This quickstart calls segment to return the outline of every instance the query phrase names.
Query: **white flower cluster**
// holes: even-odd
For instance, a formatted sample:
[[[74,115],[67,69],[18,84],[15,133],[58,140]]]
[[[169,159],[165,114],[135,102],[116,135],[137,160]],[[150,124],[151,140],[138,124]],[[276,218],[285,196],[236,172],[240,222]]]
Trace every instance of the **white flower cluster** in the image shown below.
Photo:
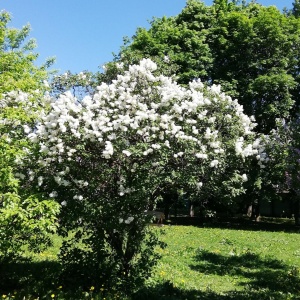
[[[120,224],[124,223],[128,225],[129,224],[134,220],[134,217],[130,216],[124,220],[123,218],[119,218],[119,222]]]
[[[29,104],[30,107],[31,103],[31,102],[28,103],[29,94],[28,96],[28,94],[21,91],[12,91],[10,92],[9,92],[4,95],[4,99],[1,99],[0,106],[2,108],[9,106],[17,106],[18,104]]]
[[[118,158],[131,159],[138,155],[158,158],[155,154],[165,150],[173,159],[180,160],[190,157],[200,164],[205,163],[208,168],[217,168],[226,161],[229,146],[235,151],[237,157],[245,158],[255,154],[260,162],[264,153],[259,149],[260,145],[259,140],[254,141],[253,129],[255,125],[254,120],[243,113],[243,107],[229,97],[222,93],[219,86],[206,87],[198,80],[191,82],[188,88],[180,86],[170,78],[163,76],[155,76],[156,64],[148,59],[143,59],[139,65],[133,65],[126,71],[110,84],[101,83],[93,97],[85,97],[81,103],[70,93],[66,93],[51,101],[51,111],[43,117],[35,132],[28,134],[31,140],[40,144],[40,151],[43,155],[37,164],[44,167],[54,162],[61,163],[80,159],[76,155],[77,149],[70,145],[86,142],[94,143],[105,160]],[[122,196],[131,191],[120,181],[118,193]],[[67,186],[69,183],[61,175],[57,175],[55,180],[58,184]],[[138,148],[139,143],[144,145],[142,150]],[[159,165],[158,161],[153,160],[153,165]],[[201,181],[196,188],[203,186]],[[244,173],[242,180],[247,181]],[[83,187],[86,183],[80,183]]]
[[[32,114],[36,109],[36,104],[32,99],[30,95],[24,92],[20,91],[12,91],[3,95],[3,99],[0,99],[0,125],[8,125],[12,123],[13,121],[14,125],[20,125],[20,121],[15,119],[14,120],[10,120],[6,118],[2,118],[1,113],[1,111],[3,111],[8,108],[16,109],[20,109],[24,114],[32,115]],[[28,132],[28,127],[24,128]]]
[[[59,79],[64,80],[73,79],[71,80],[75,81],[77,80],[84,81],[84,84],[88,84],[90,81],[90,75],[88,73],[82,72],[81,72],[77,74],[72,74],[69,72],[62,73],[64,74],[54,76],[54,79],[59,80]]]

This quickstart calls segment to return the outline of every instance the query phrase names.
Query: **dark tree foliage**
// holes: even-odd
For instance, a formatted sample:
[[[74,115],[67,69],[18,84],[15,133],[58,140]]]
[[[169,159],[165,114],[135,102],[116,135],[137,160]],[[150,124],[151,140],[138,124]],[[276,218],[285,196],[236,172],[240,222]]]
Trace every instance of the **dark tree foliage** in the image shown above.
[[[295,0],[293,3],[292,14],[297,18],[299,18],[300,14],[300,2],[299,0]]]

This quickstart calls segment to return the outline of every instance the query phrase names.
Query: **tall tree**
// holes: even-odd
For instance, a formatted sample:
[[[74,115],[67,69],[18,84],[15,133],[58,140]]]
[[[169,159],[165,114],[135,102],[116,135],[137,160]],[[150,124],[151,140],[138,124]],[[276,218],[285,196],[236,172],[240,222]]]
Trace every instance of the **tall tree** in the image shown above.
[[[4,11],[2,11],[0,15],[0,59],[1,63],[0,68],[0,93],[18,90],[22,90],[24,92],[31,92],[40,88],[43,84],[43,80],[47,80],[48,76],[47,68],[53,63],[53,59],[47,60],[43,66],[39,67],[34,64],[39,54],[33,52],[36,46],[36,43],[34,39],[28,39],[30,31],[30,25],[26,25],[21,29],[9,28],[8,25],[11,19],[10,14]]]
[[[245,8],[240,8],[219,17],[217,26],[211,29],[211,36],[214,40],[211,44],[214,60],[212,71],[212,81],[222,84],[227,91],[237,97],[247,113],[255,116],[258,123],[257,131],[268,133],[275,125],[275,119],[279,117],[287,117],[296,100],[293,96],[293,91],[296,86],[296,79],[292,72],[295,65],[295,54],[297,50],[289,45],[299,45],[299,39],[297,33],[300,27],[300,23],[282,14],[274,7],[266,7],[256,4],[250,4]]]
[[[293,5],[292,3],[293,7],[292,10],[292,14],[297,18],[299,18],[300,14],[300,1],[298,0],[294,0]]]
[[[148,30],[139,27],[130,45],[124,46],[117,60],[124,62],[125,64],[138,62],[142,57],[151,57],[163,70],[166,75],[171,75],[175,73],[178,75],[178,82],[187,84],[191,80],[195,78],[200,78],[207,81],[212,59],[211,54],[206,40],[207,30],[210,25],[209,9],[200,1],[192,0],[180,15],[174,18],[172,17],[168,18],[164,17],[160,19],[156,17],[151,23],[151,28]]]
[[[45,81],[48,77],[47,67],[52,61],[48,61],[42,68],[34,65],[37,55],[32,52],[35,44],[32,40],[26,42],[29,32],[28,24],[20,30],[7,27],[11,16],[6,12],[0,12],[0,19],[0,261],[14,257],[19,254],[24,244],[28,245],[37,250],[49,243],[46,233],[55,229],[54,223],[59,207],[56,203],[39,197],[30,186],[29,181],[21,187],[18,178],[26,175],[19,173],[18,161],[31,150],[31,143],[25,138],[30,127],[34,127],[42,104],[39,100],[42,92],[46,90]]]
[[[131,42],[124,46],[116,60],[125,64],[136,62],[142,57],[150,57],[157,62],[162,70],[168,75],[172,73],[176,75],[180,83],[187,83],[194,78],[200,78],[203,82],[220,84],[227,93],[239,100],[248,115],[254,115],[258,123],[257,131],[267,133],[275,126],[275,119],[279,117],[286,117],[291,113],[295,103],[300,102],[297,96],[299,92],[298,63],[300,43],[299,35],[300,27],[299,19],[283,14],[273,6],[265,7],[254,2],[238,4],[238,1],[216,0],[212,6],[206,6],[203,2],[196,0],[188,0],[185,8],[177,16],[168,18],[154,19],[149,30],[139,28]]]

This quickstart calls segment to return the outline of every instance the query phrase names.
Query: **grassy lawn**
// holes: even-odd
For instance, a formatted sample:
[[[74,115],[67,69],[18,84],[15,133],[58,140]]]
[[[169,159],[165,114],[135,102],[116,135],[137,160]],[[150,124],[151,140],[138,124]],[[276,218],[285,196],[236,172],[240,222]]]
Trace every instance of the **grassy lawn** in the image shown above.
[[[300,299],[300,233],[290,230],[285,232],[283,227],[271,227],[265,228],[258,226],[224,228],[218,227],[177,226],[163,226],[162,229],[154,227],[153,230],[162,230],[161,237],[168,245],[165,249],[161,250],[162,258],[155,269],[151,278],[147,280],[145,286],[131,299],[239,299],[243,300],[250,299],[258,300],[263,299]],[[0,266],[0,298],[5,299],[46,299],[105,299],[126,299],[119,295],[105,296],[105,287],[92,289],[93,287],[80,290],[76,286],[76,292],[63,288],[56,275],[59,270],[59,265],[56,260],[56,255],[61,240],[55,236],[54,247],[34,257],[33,262],[27,262],[4,266]]]

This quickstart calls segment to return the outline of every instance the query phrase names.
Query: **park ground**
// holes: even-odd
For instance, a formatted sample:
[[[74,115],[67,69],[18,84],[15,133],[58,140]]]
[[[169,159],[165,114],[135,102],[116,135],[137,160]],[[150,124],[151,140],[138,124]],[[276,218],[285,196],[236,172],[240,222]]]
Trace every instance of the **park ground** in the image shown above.
[[[81,287],[78,283],[61,281],[58,275],[59,265],[57,257],[61,240],[58,236],[53,237],[54,245],[46,251],[34,256],[31,261],[24,261],[0,267],[0,298],[5,299],[130,299],[201,299],[209,300],[220,299],[263,300],[300,299],[300,230],[294,227],[289,219],[274,220],[266,219],[259,223],[249,221],[231,220],[231,222],[201,223],[195,218],[179,217],[161,227],[153,226],[153,230],[157,230],[160,237],[168,245],[163,249],[158,250],[162,256],[154,270],[152,276],[146,280],[145,285],[133,295],[125,296],[119,293],[112,293],[103,286],[92,283]]]

